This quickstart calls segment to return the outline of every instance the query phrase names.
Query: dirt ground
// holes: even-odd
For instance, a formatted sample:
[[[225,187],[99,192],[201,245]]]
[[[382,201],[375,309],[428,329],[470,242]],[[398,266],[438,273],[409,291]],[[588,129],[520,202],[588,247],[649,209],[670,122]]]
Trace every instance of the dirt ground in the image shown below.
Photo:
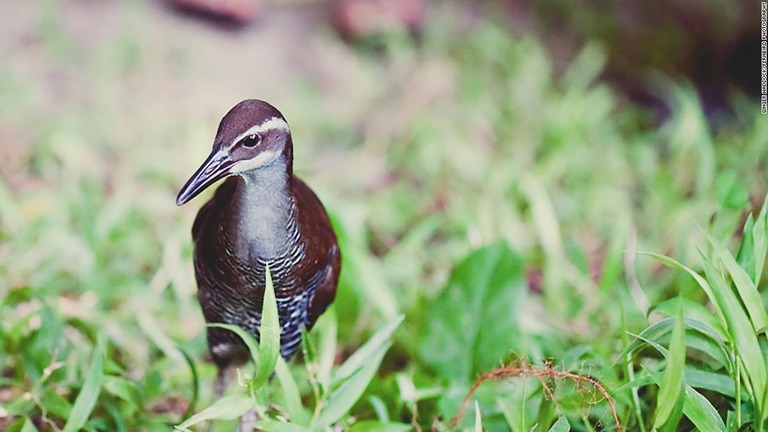
[[[291,81],[310,75],[324,74],[326,78],[333,80],[333,69],[317,59],[323,56],[319,33],[325,32],[332,36],[328,23],[327,5],[320,2],[285,2],[269,4],[265,14],[258,22],[240,28],[225,26],[174,10],[161,0],[145,0],[125,1],[53,0],[45,2],[9,2],[5,5],[0,34],[0,50],[8,68],[40,86],[42,97],[57,101],[61,98],[87,100],[95,89],[83,81],[94,62],[124,61],[129,62],[125,85],[132,87],[131,96],[152,105],[167,97],[178,109],[187,109],[191,106],[210,106],[212,110],[248,95],[259,95],[266,99],[279,99]],[[72,56],[80,60],[74,64],[68,61]],[[101,63],[95,67],[110,68]]]
[[[319,142],[309,131],[330,127],[349,130],[363,118],[371,101],[384,99],[390,90],[382,72],[372,71],[370,59],[362,59],[355,48],[342,41],[330,24],[329,5],[321,1],[302,2],[286,1],[268,3],[260,20],[243,27],[224,26],[176,11],[161,0],[105,1],[87,0],[54,0],[39,2],[6,2],[0,23],[0,156],[6,163],[2,172],[11,189],[30,182],[15,175],[28,170],[30,148],[39,143],[42,128],[61,128],[61,123],[71,124],[87,141],[104,143],[122,158],[131,146],[154,147],[152,159],[165,158],[166,165],[137,156],[135,166],[154,166],[172,179],[184,179],[207,153],[219,120],[232,105],[248,97],[268,100],[283,112],[305,151],[297,152],[298,166],[306,172],[318,172],[314,167],[340,156],[329,143]],[[321,156],[310,149],[322,147]],[[365,168],[370,179],[371,168]]]

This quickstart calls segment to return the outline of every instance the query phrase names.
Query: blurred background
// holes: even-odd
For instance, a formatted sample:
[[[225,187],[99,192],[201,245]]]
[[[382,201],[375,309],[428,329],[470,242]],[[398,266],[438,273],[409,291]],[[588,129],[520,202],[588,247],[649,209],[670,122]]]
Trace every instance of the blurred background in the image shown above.
[[[445,431],[476,376],[511,360],[551,365],[602,380],[616,399],[618,413],[627,430],[636,430],[650,419],[656,391],[621,388],[633,378],[614,364],[629,332],[638,333],[650,324],[649,307],[683,293],[698,302],[704,299],[691,280],[649,258],[634,256],[637,250],[667,254],[696,268],[703,227],[727,241],[737,241],[748,212],[759,208],[765,195],[768,124],[759,113],[759,6],[752,1],[671,2],[495,0],[465,2],[430,0],[42,0],[3,3],[0,31],[0,430],[58,430],[82,410],[73,401],[88,388],[93,399],[82,420],[85,430],[162,430],[210,404],[214,367],[205,361],[204,323],[196,301],[189,230],[202,198],[180,209],[174,205],[175,193],[208,153],[218,122],[231,106],[245,98],[265,99],[281,110],[293,129],[297,173],[313,187],[332,215],[341,240],[344,268],[336,304],[314,336],[330,364],[342,363],[383,323],[405,316],[375,377],[337,423],[337,431],[379,423]],[[476,395],[486,430],[530,430],[567,416],[575,430],[609,430],[612,420],[607,403],[566,384],[553,396],[534,378],[522,378],[484,384]],[[305,377],[313,371],[296,360],[290,365],[308,408],[319,399]],[[723,414],[731,405],[726,395],[713,394],[711,403]],[[474,410],[470,408],[460,424],[473,425]],[[203,392],[193,408],[195,381]]]

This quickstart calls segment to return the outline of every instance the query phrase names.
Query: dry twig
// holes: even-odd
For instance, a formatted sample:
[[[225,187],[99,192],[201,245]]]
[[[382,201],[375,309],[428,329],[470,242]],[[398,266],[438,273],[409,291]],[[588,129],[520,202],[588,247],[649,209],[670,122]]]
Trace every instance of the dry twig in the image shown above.
[[[603,398],[607,401],[614,420],[617,432],[621,432],[622,430],[615,407],[614,401],[609,395],[605,387],[597,380],[593,378],[555,369],[549,365],[539,368],[533,366],[528,363],[522,362],[517,364],[509,364],[493,370],[482,375],[475,381],[462,402],[456,415],[451,421],[451,425],[455,428],[463,417],[466,406],[474,393],[480,385],[487,381],[513,377],[530,377],[537,378],[542,384],[548,399],[553,400],[554,395],[549,387],[546,383],[547,379],[563,378],[570,380],[575,383],[580,387],[585,384],[589,384],[596,388]]]

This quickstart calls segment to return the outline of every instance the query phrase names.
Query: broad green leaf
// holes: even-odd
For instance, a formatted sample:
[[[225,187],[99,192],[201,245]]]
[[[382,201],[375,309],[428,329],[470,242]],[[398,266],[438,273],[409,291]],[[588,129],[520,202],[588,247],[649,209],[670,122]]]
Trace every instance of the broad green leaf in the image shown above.
[[[400,315],[392,320],[383,327],[378,330],[365,344],[358,349],[341,365],[334,371],[332,381],[333,385],[346,379],[366,364],[377,351],[383,346],[390,343],[389,341],[393,333],[403,321],[404,316]]]
[[[363,367],[358,369],[352,376],[331,393],[316,420],[315,425],[315,429],[323,429],[331,425],[343,417],[351,409],[361,396],[368,385],[373,378],[384,356],[389,348],[390,342],[379,348],[377,352],[372,354],[368,361]]]
[[[71,432],[80,431],[86,423],[92,412],[95,406],[99,396],[103,379],[103,373],[104,353],[106,342],[103,335],[100,335],[92,356],[91,363],[88,369],[81,389],[72,407],[69,419],[63,428],[63,432]]]
[[[550,427],[549,432],[569,432],[571,429],[570,424],[565,416],[562,416]]]
[[[210,420],[232,420],[240,417],[254,406],[254,402],[248,395],[241,393],[224,396],[202,411],[194,415],[175,427],[177,430],[189,431],[191,426]]]
[[[449,281],[427,311],[427,325],[419,349],[425,362],[435,368],[441,376],[453,382],[468,382],[474,374],[494,367],[511,352],[520,350],[520,332],[516,309],[520,301],[520,288],[523,284],[522,264],[519,259],[509,248],[504,241],[472,252],[452,270]]]
[[[664,372],[663,377],[657,397],[657,409],[654,421],[654,428],[660,428],[670,422],[669,426],[675,427],[679,419],[672,418],[673,409],[678,404],[683,392],[683,374],[685,363],[686,350],[685,341],[685,329],[682,312],[682,307],[680,307],[672,332],[669,351],[667,358],[667,366]]]

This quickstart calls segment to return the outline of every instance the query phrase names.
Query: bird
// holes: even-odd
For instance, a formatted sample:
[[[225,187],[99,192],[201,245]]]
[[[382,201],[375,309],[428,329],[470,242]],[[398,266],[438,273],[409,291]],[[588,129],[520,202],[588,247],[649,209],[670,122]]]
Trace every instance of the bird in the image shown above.
[[[221,179],[225,179],[212,196],[199,210],[191,229],[194,246],[193,261],[199,301],[206,322],[231,324],[241,327],[258,340],[267,266],[272,277],[280,324],[280,354],[288,362],[300,347],[302,330],[311,328],[335,299],[341,265],[341,257],[337,237],[324,206],[310,187],[293,173],[293,141],[288,122],[278,109],[263,100],[247,99],[232,107],[221,120],[209,155],[177,194],[176,203],[180,207]],[[218,369],[215,391],[217,397],[222,396],[228,385],[232,368],[247,362],[251,355],[239,336],[223,328],[207,327],[207,342],[211,357]]]

